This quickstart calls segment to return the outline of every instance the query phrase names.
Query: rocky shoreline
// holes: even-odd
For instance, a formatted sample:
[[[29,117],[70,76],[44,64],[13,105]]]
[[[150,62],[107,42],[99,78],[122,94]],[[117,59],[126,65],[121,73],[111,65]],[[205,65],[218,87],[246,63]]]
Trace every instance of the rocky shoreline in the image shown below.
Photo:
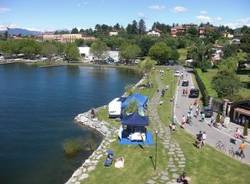
[[[95,169],[98,163],[102,157],[106,155],[106,152],[109,147],[110,143],[114,142],[116,139],[117,134],[118,136],[118,128],[113,127],[108,123],[104,121],[100,121],[96,118],[91,118],[91,114],[90,110],[87,112],[85,112],[77,115],[74,119],[76,122],[83,126],[85,126],[93,129],[99,132],[104,137],[102,141],[98,147],[84,162],[72,175],[70,179],[65,183],[68,184],[79,184],[84,180],[89,177],[89,173]],[[132,87],[134,89],[143,82],[145,78],[144,77]],[[97,111],[101,109],[102,108],[107,108],[107,106],[103,106],[95,109]]]
[[[101,158],[105,155],[108,148],[110,144],[116,140],[116,136],[118,132],[118,128],[112,127],[106,122],[102,121],[100,121],[96,118],[91,118],[90,113],[90,111],[77,115],[74,120],[81,125],[89,127],[97,131],[102,134],[104,138],[96,150],[90,155],[88,159],[86,159],[82,165],[75,171],[71,177],[66,183],[67,184],[80,184],[84,179],[88,178],[90,172],[94,170],[100,159]],[[97,110],[101,108],[106,108],[106,106],[104,106],[97,109]]]

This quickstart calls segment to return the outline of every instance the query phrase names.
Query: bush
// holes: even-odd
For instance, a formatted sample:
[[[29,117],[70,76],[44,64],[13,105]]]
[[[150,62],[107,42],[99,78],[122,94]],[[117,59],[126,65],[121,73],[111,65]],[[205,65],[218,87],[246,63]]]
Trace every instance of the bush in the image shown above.
[[[248,136],[248,121],[246,121],[244,125],[243,135],[246,136]]]
[[[206,107],[209,103],[209,98],[210,98],[206,89],[205,85],[202,80],[198,74],[196,69],[194,69],[194,72],[196,80],[200,90],[201,90],[202,98],[204,104]]]

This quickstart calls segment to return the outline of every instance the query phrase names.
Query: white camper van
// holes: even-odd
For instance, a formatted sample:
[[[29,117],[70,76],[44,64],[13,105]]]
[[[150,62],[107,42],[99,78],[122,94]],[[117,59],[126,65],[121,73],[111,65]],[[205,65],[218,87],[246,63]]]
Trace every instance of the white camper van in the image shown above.
[[[112,100],[108,105],[109,118],[110,117],[119,117],[121,114],[121,109],[122,101],[121,103],[120,98],[116,98]]]

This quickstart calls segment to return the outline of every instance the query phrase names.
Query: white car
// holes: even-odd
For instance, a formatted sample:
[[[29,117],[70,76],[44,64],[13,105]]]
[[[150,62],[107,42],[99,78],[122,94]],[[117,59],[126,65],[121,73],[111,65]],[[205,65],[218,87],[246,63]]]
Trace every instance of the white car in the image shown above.
[[[177,77],[181,76],[181,72],[177,70],[176,72],[175,70],[174,76]]]

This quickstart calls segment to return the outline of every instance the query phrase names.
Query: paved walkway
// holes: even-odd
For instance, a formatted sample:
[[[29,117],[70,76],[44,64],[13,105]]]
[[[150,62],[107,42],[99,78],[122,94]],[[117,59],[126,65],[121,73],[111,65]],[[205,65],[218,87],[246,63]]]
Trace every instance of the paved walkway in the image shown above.
[[[208,124],[207,123],[211,120],[206,118],[205,122],[201,122],[200,123],[199,118],[194,118],[193,116],[191,125],[185,125],[185,130],[194,135],[198,134],[200,130],[201,131],[205,131],[207,135],[207,140],[206,142],[210,145],[214,147],[216,146],[216,144],[219,140],[223,142],[226,148],[226,152],[228,155],[229,150],[232,148],[236,151],[239,147],[241,140],[237,140],[235,144],[231,143],[230,140],[233,136],[233,130],[235,127],[235,125],[232,125],[227,129],[224,128],[220,130],[216,128],[208,126]],[[185,115],[186,117],[189,107],[189,105],[194,103],[194,99],[182,96],[182,91],[183,87],[179,86],[178,85],[175,100],[175,114],[177,121],[177,122],[181,122],[182,116]],[[250,146],[248,143],[245,152],[246,158],[241,160],[241,161],[245,163],[250,164]],[[188,86],[194,86],[193,83],[191,74],[185,71],[184,72],[184,79],[185,79],[189,80],[191,84]]]
[[[184,171],[186,161],[182,150],[177,142],[171,139],[171,136],[169,128],[164,124],[161,121],[158,114],[157,107],[158,106],[161,99],[160,94],[160,93],[155,92],[154,96],[152,98],[149,103],[149,115],[150,121],[154,127],[154,130],[156,130],[159,132],[158,135],[165,148],[169,158],[168,162],[165,169],[161,172],[157,173],[145,183],[148,184],[154,184],[158,183],[171,184],[175,184],[176,182],[177,177],[179,177],[180,173]],[[161,81],[159,75],[156,75],[156,79],[158,86],[159,91],[164,88],[164,86]]]

